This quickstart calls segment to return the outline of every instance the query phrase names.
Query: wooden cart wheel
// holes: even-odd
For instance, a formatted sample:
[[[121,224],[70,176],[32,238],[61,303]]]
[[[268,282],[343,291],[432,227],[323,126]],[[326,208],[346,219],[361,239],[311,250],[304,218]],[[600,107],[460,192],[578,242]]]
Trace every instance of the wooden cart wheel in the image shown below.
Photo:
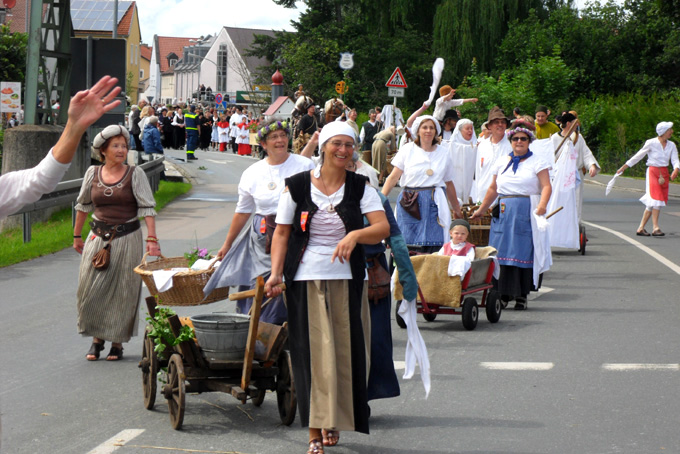
[[[501,301],[500,296],[497,291],[492,290],[488,290],[485,303],[486,314],[487,318],[490,323],[497,323],[500,319],[503,305]]]
[[[257,394],[251,398],[251,401],[253,405],[257,407],[261,406],[264,401],[266,393],[266,390],[262,390],[258,389]]]
[[[463,301],[462,314],[462,319],[463,325],[466,330],[474,330],[477,324],[478,318],[478,308],[476,300],[472,297],[468,297]]]
[[[407,329],[407,326],[404,320],[399,314],[399,310],[401,303],[399,300],[395,305],[395,316],[396,322],[399,327],[403,329]]]
[[[289,352],[285,349],[279,356],[278,363],[279,371],[276,380],[276,385],[277,403],[281,421],[285,425],[291,425],[295,419],[297,403],[292,371],[292,364]]]
[[[175,352],[170,358],[168,366],[168,382],[163,388],[163,393],[168,402],[169,412],[172,427],[176,430],[180,429],[183,423],[185,407],[185,381],[184,368],[181,356]]]
[[[153,409],[155,402],[157,390],[158,356],[154,350],[154,341],[145,334],[143,344],[142,358],[139,365],[142,371],[143,387],[144,407],[149,410]]]

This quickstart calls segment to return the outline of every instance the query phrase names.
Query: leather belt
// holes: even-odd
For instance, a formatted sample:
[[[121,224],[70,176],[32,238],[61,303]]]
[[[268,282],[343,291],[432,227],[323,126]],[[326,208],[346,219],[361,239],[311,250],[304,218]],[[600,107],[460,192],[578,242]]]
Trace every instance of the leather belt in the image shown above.
[[[137,230],[141,227],[140,221],[136,220],[128,223],[120,224],[109,224],[103,221],[92,220],[89,224],[91,228],[92,233],[108,241],[114,233],[116,237],[124,236]]]

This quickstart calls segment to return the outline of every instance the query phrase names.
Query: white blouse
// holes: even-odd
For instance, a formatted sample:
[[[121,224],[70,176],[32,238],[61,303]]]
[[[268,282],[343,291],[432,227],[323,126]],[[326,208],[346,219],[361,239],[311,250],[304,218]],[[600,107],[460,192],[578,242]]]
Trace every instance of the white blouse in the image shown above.
[[[280,198],[285,186],[284,179],[296,174],[313,169],[314,165],[311,160],[296,154],[289,154],[287,159],[280,165],[270,165],[264,160],[259,161],[246,169],[242,175],[238,188],[239,199],[236,208],[235,213],[256,213],[262,215],[276,214]],[[271,183],[275,184],[275,189],[269,189]]]
[[[665,149],[662,146],[657,136],[657,138],[647,140],[641,150],[640,150],[625,163],[628,167],[632,167],[642,159],[646,155],[648,156],[646,165],[649,167],[667,167],[670,161],[672,164],[674,169],[680,169],[680,162],[678,158],[678,151],[676,146],[672,141],[667,141]]]
[[[392,161],[392,165],[400,169],[403,173],[399,181],[400,187],[444,187],[446,182],[453,182],[454,177],[453,170],[453,163],[447,148],[440,145],[432,152],[427,152],[414,143],[409,143],[402,146]],[[427,174],[428,169],[433,171],[432,175]]]
[[[311,189],[312,202],[319,208],[308,225],[310,235],[308,243],[294,278],[295,281],[352,279],[349,261],[342,262],[337,258],[331,264],[331,258],[337,245],[346,235],[346,230],[343,222],[337,213],[326,211],[330,204],[336,205],[340,203],[344,196],[344,185],[336,192],[329,197],[324,194],[312,184]],[[277,224],[291,225],[294,219],[295,211],[297,205],[293,200],[290,192],[286,191],[281,195],[276,220]],[[362,214],[378,211],[384,211],[380,198],[375,190],[367,187],[360,202],[360,206]]]
[[[520,162],[516,173],[513,173],[512,164],[504,173],[504,171],[510,160],[510,156],[500,157],[497,161],[497,165],[494,170],[494,174],[497,175],[497,193],[500,195],[539,195],[541,191],[540,183],[537,174],[542,170],[547,169],[551,169],[551,164],[534,154],[525,160]]]

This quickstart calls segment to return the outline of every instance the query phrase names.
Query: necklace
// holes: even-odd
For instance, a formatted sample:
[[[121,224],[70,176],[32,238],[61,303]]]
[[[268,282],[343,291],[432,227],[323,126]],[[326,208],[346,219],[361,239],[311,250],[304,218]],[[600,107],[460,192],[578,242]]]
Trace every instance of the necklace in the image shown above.
[[[271,171],[271,165],[268,164],[268,168],[270,176],[270,181],[267,185],[268,190],[272,190],[276,189],[277,185],[273,178]]]
[[[434,173],[433,168],[432,170],[431,155],[432,151],[425,151],[427,158],[428,156],[429,167],[426,171],[426,173],[428,176],[432,176]]]
[[[329,200],[329,205],[326,210],[329,212],[335,212],[334,200],[336,195],[337,195],[337,190],[336,193],[334,193],[332,198],[325,194],[326,196]],[[319,173],[321,181],[323,185],[325,193],[326,192],[328,192],[327,188],[323,179],[323,174],[322,176],[321,170]]]
[[[119,183],[112,186],[108,186],[103,183],[102,179],[101,166],[99,169],[98,182],[97,187],[101,188],[101,187],[105,188],[103,194],[108,197],[112,196],[114,192],[114,188],[122,189],[123,185],[123,182],[130,168],[127,169],[125,174]]]

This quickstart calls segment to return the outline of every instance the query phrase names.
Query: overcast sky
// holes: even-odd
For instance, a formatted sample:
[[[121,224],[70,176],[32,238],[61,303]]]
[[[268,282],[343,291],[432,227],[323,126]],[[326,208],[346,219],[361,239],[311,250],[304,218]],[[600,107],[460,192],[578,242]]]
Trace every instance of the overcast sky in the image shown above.
[[[299,1],[297,9],[288,9],[277,5],[271,0],[237,0],[206,2],[198,2],[194,0],[145,0],[137,2],[137,8],[139,13],[142,41],[152,46],[153,36],[198,37],[202,35],[216,34],[223,26],[281,30],[294,30],[289,21],[298,19],[304,4]],[[209,3],[211,7],[203,7],[204,3]]]

